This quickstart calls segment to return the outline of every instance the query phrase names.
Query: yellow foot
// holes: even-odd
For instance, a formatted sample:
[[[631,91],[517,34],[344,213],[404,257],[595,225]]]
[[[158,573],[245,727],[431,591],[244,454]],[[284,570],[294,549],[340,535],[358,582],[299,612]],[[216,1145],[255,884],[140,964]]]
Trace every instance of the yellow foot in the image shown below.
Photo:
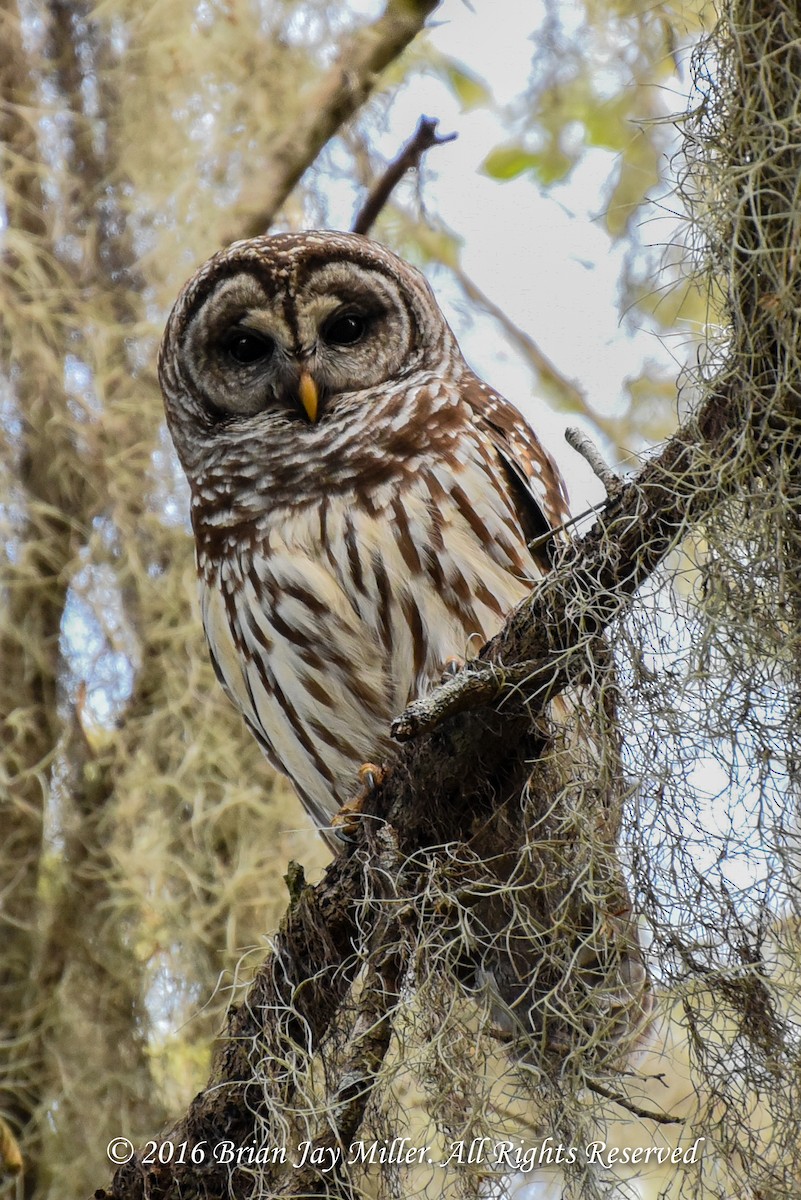
[[[369,796],[381,783],[384,777],[384,769],[370,762],[364,764],[359,768],[358,775],[362,786],[354,796],[344,804],[331,820],[331,826],[339,837],[353,835],[357,830],[364,803]]]
[[[457,656],[450,656],[444,660],[441,666],[441,672],[440,683],[444,684],[461,672],[465,665],[465,660]]]

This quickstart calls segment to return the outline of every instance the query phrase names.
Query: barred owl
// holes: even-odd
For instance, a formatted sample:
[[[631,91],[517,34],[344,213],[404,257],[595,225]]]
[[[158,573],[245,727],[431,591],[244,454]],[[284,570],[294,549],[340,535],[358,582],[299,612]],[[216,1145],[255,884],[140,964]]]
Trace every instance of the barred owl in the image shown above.
[[[390,750],[388,727],[405,706],[439,680],[446,660],[471,655],[498,630],[504,616],[549,566],[548,534],[567,514],[567,496],[554,463],[518,411],[475,376],[467,365],[423,275],[377,243],[360,236],[327,231],[261,237],[236,243],[210,259],[185,286],[170,316],[159,359],[169,428],[190,484],[204,627],[215,671],[273,765],[290,778],[304,806],[325,836],[333,816],[354,790],[358,765]]]
[[[290,778],[303,804],[333,850],[332,819],[355,790],[359,765],[390,752],[389,723],[412,700],[438,682],[448,659],[470,656],[499,629],[505,615],[550,568],[554,537],[567,516],[567,496],[556,466],[519,412],[472,373],[423,276],[382,246],[359,235],[308,231],[239,241],[211,258],[186,284],[168,320],[159,361],[168,425],[190,484],[203,622],[215,672],[273,765]],[[568,888],[577,915],[572,935],[543,940],[540,907],[549,894],[536,872],[524,883],[531,912],[509,914],[508,889],[472,912],[474,980],[493,977],[493,1013],[521,1011],[529,1035],[552,1021],[564,985],[568,1020],[584,1010],[607,1027],[615,1044],[647,1019],[650,992],[616,854],[617,820],[610,810],[600,820],[608,830],[597,869],[576,868],[592,885],[585,899],[580,886]],[[602,874],[608,879],[607,902],[598,902]],[[494,847],[487,860],[508,858]],[[557,829],[553,847],[566,844]],[[565,822],[576,826],[568,803]],[[584,794],[599,794],[597,780]]]

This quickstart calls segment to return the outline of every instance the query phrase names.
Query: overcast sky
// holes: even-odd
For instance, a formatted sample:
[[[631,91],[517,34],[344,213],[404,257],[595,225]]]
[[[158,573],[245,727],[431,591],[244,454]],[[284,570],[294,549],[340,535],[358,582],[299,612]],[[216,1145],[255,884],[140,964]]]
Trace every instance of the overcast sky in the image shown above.
[[[422,113],[439,118],[441,132],[459,131],[457,141],[429,152],[425,166],[424,198],[428,208],[464,237],[463,266],[479,287],[535,339],[560,372],[583,387],[594,408],[611,414],[620,403],[625,378],[639,376],[647,360],[655,360],[672,369],[673,353],[647,328],[635,334],[621,324],[618,299],[619,276],[626,246],[613,246],[599,219],[607,180],[615,160],[611,151],[589,149],[567,183],[545,195],[528,176],[503,184],[485,176],[479,169],[490,150],[511,137],[501,112],[482,107],[465,113],[446,84],[433,76],[415,76],[394,103],[389,127],[377,145],[389,159],[410,134]],[[436,12],[431,38],[441,53],[460,60],[488,84],[498,111],[526,91],[537,34],[544,15],[541,0],[499,0],[471,8],[462,0],[446,0]],[[436,291],[473,367],[523,410],[556,456],[569,480],[573,512],[600,498],[600,487],[583,461],[563,441],[564,426],[577,420],[552,411],[534,390],[531,372],[508,345],[495,322],[488,317],[472,327],[464,321],[461,291],[441,273],[432,278]],[[673,224],[650,212],[642,240],[657,243],[672,238]],[[339,202],[335,186],[330,193],[332,223],[347,227],[351,217],[351,193],[344,191]],[[584,8],[565,0],[559,5],[560,19],[566,24]],[[675,109],[684,110],[683,81],[676,80]]]

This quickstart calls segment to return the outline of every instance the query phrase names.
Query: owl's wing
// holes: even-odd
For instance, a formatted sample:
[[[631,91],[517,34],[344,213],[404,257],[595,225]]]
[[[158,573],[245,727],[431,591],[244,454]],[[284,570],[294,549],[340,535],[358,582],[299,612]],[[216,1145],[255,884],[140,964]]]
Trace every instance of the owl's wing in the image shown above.
[[[569,517],[568,495],[556,464],[517,409],[478,379],[469,391],[476,390],[471,397],[476,426],[492,446],[507,480],[521,527],[529,544],[543,538],[551,531],[557,530]],[[542,543],[541,552],[548,556],[549,546],[547,541]]]

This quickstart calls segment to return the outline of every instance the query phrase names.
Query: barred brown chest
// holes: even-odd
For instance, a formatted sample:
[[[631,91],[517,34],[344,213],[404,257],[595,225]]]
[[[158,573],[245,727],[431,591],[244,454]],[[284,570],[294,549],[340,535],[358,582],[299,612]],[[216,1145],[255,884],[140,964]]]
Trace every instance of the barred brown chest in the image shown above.
[[[542,570],[527,550],[503,478],[492,476],[477,447],[472,458],[451,466],[432,464],[404,488],[389,484],[373,494],[370,512],[365,512],[356,495],[346,493],[271,512],[253,548],[247,538],[220,562],[199,558],[204,628],[218,676],[274,764],[290,777],[318,826],[324,826],[355,790],[359,764],[382,757],[389,746],[388,725],[406,704],[438,681],[446,658],[470,656],[499,628],[503,615],[524,596]]]

